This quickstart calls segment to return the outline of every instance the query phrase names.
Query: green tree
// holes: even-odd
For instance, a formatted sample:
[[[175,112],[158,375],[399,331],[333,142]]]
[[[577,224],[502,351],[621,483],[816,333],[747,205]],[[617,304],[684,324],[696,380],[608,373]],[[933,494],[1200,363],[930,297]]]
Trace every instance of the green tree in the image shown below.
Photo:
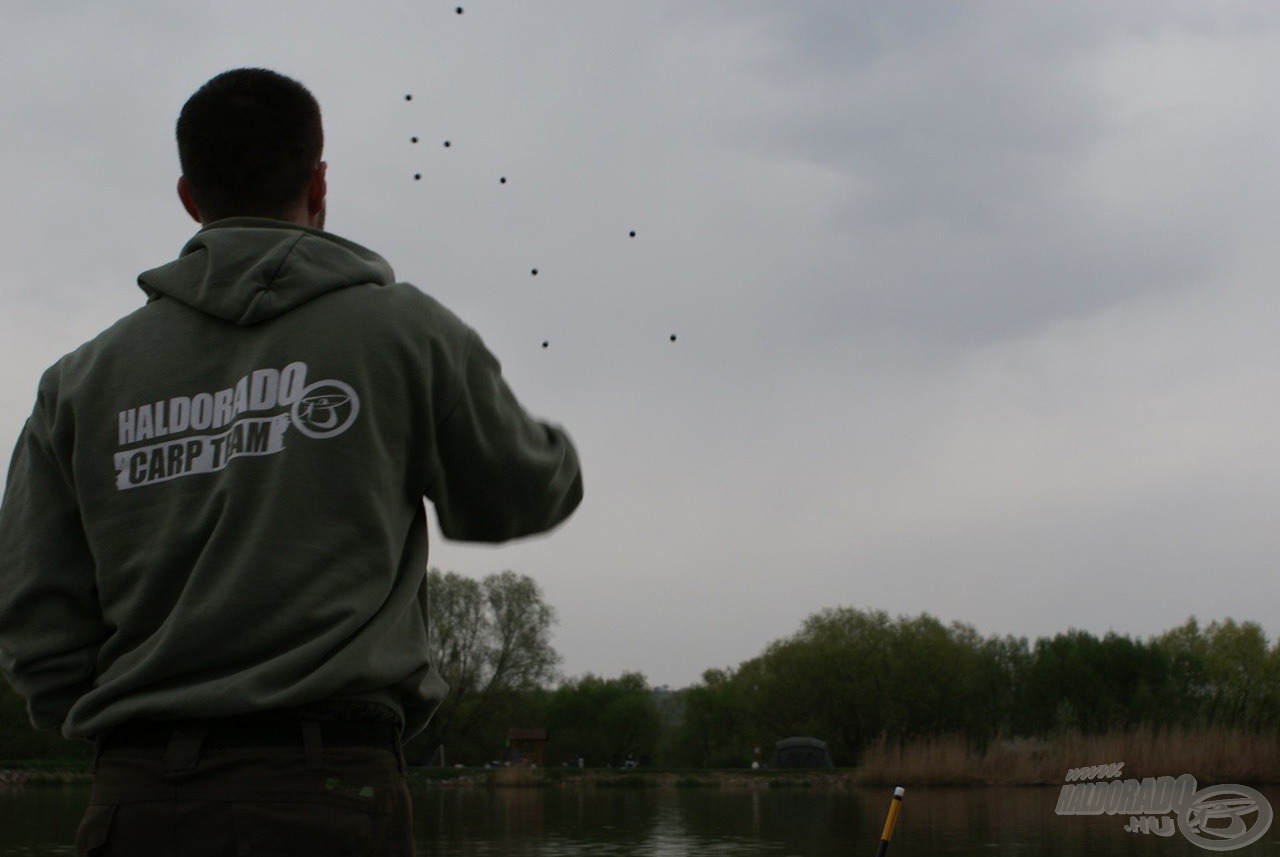
[[[963,733],[979,744],[989,740],[1001,721],[999,707],[1012,699],[1014,680],[1012,666],[1020,650],[1015,643],[984,641],[972,628],[957,623],[947,626],[929,616],[891,618],[885,613],[843,608],[823,611],[809,617],[796,635],[770,645],[762,655],[741,665],[734,676],[738,698],[744,701],[747,719],[757,734],[777,739],[795,734],[825,739],[837,764],[852,764],[865,746],[883,733],[902,740],[928,734]]]
[[[451,572],[430,569],[427,577],[429,650],[436,666],[451,689],[427,729],[413,744],[414,761],[435,755],[442,744],[448,749],[446,758],[479,762],[494,758],[503,745],[507,728],[531,717],[532,693],[554,679],[559,658],[551,643],[551,629],[557,619],[553,608],[545,603],[541,590],[532,578],[507,571],[490,575],[479,581]]]
[[[1204,701],[1206,720],[1213,725],[1249,728],[1273,727],[1280,712],[1277,683],[1277,655],[1269,647],[1264,633],[1260,626],[1252,622],[1239,623],[1229,619],[1222,622],[1214,622],[1205,629],[1203,655],[1208,694]]]
[[[637,758],[651,757],[656,753],[662,732],[661,718],[652,691],[641,673],[628,672],[615,679],[605,679],[590,674],[563,683],[547,698],[546,711],[548,734],[548,763],[575,763],[579,757],[592,766],[617,763],[629,756]]]
[[[1186,681],[1176,673],[1178,660],[1172,648],[1155,641],[1145,642],[1111,632],[1101,639],[1087,632],[1076,629],[1037,641],[1025,676],[1023,704],[1019,708],[1027,715],[1023,725],[1029,732],[1040,734],[1063,730],[1078,730],[1089,734],[1134,727],[1141,724],[1160,725],[1176,721],[1178,711],[1186,707]]]
[[[701,683],[680,692],[681,716],[671,740],[671,763],[691,767],[744,767],[753,760],[752,748],[759,741],[747,721],[747,710],[739,691],[741,685],[732,670],[710,669],[703,673]]]

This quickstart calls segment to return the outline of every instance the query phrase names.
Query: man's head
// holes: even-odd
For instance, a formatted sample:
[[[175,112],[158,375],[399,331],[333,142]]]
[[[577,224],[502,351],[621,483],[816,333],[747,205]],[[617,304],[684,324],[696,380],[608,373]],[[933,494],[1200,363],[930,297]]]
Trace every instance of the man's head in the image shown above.
[[[208,81],[185,104],[178,119],[176,132],[182,173],[177,191],[190,215],[203,224],[235,215],[265,217],[324,227],[325,166],[321,159],[323,136],[319,104],[306,88],[290,78],[265,69],[238,69],[222,73]]]

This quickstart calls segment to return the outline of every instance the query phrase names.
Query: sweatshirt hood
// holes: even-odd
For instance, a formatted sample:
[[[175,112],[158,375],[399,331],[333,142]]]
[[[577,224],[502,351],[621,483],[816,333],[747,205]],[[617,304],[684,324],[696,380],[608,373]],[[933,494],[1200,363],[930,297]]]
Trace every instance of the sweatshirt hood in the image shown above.
[[[359,245],[322,230],[274,220],[247,217],[222,219],[203,228],[186,244],[176,260],[138,275],[138,283],[151,301],[166,295],[204,313],[242,326],[269,320],[328,292],[348,286],[366,284],[389,285],[395,281],[392,268],[381,256]]]

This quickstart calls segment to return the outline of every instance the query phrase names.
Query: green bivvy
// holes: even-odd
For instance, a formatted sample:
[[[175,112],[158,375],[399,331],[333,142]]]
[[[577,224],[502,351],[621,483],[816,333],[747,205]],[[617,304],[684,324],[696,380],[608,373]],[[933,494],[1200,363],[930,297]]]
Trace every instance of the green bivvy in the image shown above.
[[[776,743],[774,768],[829,768],[834,767],[825,742],[811,737],[790,737]]]

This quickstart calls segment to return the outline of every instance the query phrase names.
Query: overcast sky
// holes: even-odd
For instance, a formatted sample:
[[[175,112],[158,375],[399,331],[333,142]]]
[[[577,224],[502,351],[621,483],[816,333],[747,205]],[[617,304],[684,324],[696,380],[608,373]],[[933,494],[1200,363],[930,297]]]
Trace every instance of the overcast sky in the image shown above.
[[[643,672],[653,684],[690,685],[706,668],[738,665],[824,607],[847,606],[971,623],[983,634],[1046,636],[1072,628],[1148,636],[1194,617],[1259,621],[1270,637],[1280,631],[1280,243],[1280,7],[1272,2],[905,2],[702,0],[475,2],[392,2],[0,2],[0,446],[8,456],[45,367],[144,301],[135,275],[174,257],[196,228],[177,203],[173,125],[183,101],[212,74],[242,65],[268,66],[305,82],[325,110],[330,230],[383,253],[400,277],[437,297],[480,331],[524,405],[570,431],[582,456],[587,497],[575,517],[552,535],[491,549],[444,542],[433,529],[432,565],[478,577],[507,568],[536,578],[561,618],[554,637],[567,675]]]

